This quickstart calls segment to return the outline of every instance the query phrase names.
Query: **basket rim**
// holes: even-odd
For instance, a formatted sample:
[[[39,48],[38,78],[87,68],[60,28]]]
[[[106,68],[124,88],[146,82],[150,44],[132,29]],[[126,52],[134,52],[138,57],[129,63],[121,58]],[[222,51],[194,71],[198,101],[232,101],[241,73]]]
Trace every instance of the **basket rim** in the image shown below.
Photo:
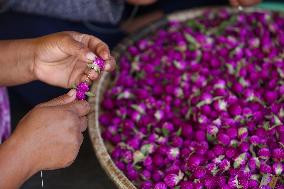
[[[88,100],[91,106],[91,112],[88,116],[88,126],[89,136],[92,142],[95,153],[100,164],[104,170],[116,186],[120,189],[137,189],[133,184],[124,174],[124,173],[117,168],[110,156],[101,135],[101,131],[99,122],[100,104],[101,88],[109,75],[107,72],[103,72],[103,73],[100,79],[92,85],[91,89],[93,92],[96,88],[95,97],[89,97]],[[170,21],[178,20],[181,21],[199,16],[206,10],[217,11],[221,9],[225,9],[234,12],[238,11],[228,6],[215,6],[213,7],[206,7],[189,9],[172,13],[172,14],[167,15],[160,19],[151,23],[149,26],[139,31],[135,32],[122,40],[120,43],[118,43],[112,52],[116,60],[119,60],[122,54],[126,51],[127,47],[131,45],[143,37],[151,33],[155,29],[159,28],[164,25]],[[280,11],[276,11],[259,8],[246,8],[245,11],[248,12],[253,11],[257,11],[282,12]]]

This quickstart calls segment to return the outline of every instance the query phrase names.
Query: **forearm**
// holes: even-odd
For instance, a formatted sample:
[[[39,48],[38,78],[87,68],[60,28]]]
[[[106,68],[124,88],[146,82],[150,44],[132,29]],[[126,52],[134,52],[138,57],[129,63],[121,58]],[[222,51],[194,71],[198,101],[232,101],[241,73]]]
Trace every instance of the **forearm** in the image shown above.
[[[33,54],[33,49],[32,40],[27,39],[25,40],[10,40],[0,41],[0,86],[8,86],[26,83],[31,81],[34,80],[34,75],[32,70],[33,60],[34,55]]]
[[[20,187],[25,181],[35,173],[35,170],[33,170],[33,166],[31,164],[32,154],[25,152],[24,148],[20,147],[21,143],[12,137],[11,138],[7,140],[7,141],[0,145],[0,188],[11,189],[16,189]]]

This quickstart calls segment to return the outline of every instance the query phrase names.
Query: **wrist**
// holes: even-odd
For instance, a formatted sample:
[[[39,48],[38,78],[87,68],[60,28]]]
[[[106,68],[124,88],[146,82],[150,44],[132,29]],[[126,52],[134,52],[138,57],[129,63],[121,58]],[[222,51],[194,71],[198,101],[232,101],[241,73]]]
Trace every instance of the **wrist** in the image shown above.
[[[10,170],[7,170],[8,174],[9,175],[13,176],[17,184],[20,185],[33,175],[38,171],[37,165],[35,161],[33,161],[33,153],[25,142],[25,139],[12,135],[9,139],[2,144],[0,150],[1,151],[0,166],[4,163],[8,168]]]
[[[25,78],[25,82],[29,82],[37,79],[35,74],[34,71],[35,52],[35,48],[36,44],[34,39],[26,39],[22,40],[16,40],[14,43],[14,49],[16,49],[16,65],[18,70],[24,73]]]

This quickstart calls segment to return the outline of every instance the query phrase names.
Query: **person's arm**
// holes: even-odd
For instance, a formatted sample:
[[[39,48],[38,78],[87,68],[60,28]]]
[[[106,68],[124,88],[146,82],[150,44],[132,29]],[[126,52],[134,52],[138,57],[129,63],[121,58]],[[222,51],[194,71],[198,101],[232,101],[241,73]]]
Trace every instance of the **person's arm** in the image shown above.
[[[29,82],[35,79],[35,77],[33,73],[32,72],[32,57],[33,57],[32,53],[34,52],[33,47],[31,41],[33,41],[28,39],[26,40],[12,40],[0,41],[0,86],[7,86],[21,84]]]
[[[111,55],[107,45],[99,39],[94,36],[73,32],[61,32],[33,39],[0,41],[0,86],[8,86],[26,83],[35,80],[39,80],[48,84],[66,88],[69,88],[81,81],[85,81],[89,83],[98,78],[99,74],[87,67],[87,64],[92,62],[98,56],[99,56],[106,61],[105,71],[110,71],[114,69],[115,63],[114,59]]]
[[[18,189],[27,179],[40,170],[50,170],[67,167],[74,161],[78,153],[80,147],[83,141],[83,137],[82,132],[86,130],[87,126],[87,120],[86,116],[91,108],[86,101],[75,101],[75,90],[72,90],[67,94],[37,106],[24,117],[18,124],[16,129],[10,138],[0,145],[0,189]]]
[[[262,0],[230,0],[231,5],[234,6],[252,6],[260,3]]]
[[[36,169],[32,163],[31,161],[32,159],[33,153],[31,152],[27,152],[26,148],[22,146],[22,143],[18,142],[18,140],[12,136],[9,139],[2,144],[0,146],[0,188],[12,189],[19,188],[23,183],[25,181],[34,174],[36,173]]]

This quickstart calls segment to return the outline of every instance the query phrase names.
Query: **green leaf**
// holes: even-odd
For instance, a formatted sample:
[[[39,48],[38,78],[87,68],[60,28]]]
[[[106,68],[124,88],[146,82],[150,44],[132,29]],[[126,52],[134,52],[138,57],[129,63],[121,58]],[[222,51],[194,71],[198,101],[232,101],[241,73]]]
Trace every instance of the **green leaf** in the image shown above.
[[[189,46],[188,44],[188,49],[191,51],[195,51],[196,50],[196,46],[192,44],[190,44]]]
[[[160,133],[161,131],[161,129],[157,127],[153,130],[157,133]]]
[[[169,133],[168,129],[164,128],[161,129],[161,130],[164,136],[166,137],[170,134]]]
[[[177,136],[180,136],[182,132],[182,127],[180,127],[176,133]]]
[[[147,126],[147,131],[150,132],[152,127],[151,123],[150,125],[149,123]]]
[[[144,156],[146,156],[150,153],[152,153],[153,149],[153,145],[151,144],[146,144],[141,147],[141,151]]]
[[[193,36],[187,33],[185,35],[186,40],[190,43],[194,45],[196,46],[194,47],[200,47],[200,45]]]
[[[273,126],[277,126],[282,125],[282,123],[278,116],[274,115],[274,123],[275,125]]]
[[[89,97],[94,97],[96,95],[94,93],[90,92],[86,92],[85,94]]]
[[[189,171],[185,171],[185,174],[189,177],[193,174]]]
[[[240,167],[240,165],[241,165],[246,161],[247,157],[246,153],[241,153],[243,154],[240,154],[235,160],[233,165],[235,169],[236,168]]]
[[[143,166],[137,165],[134,166],[136,170],[140,170],[142,167]]]
[[[207,140],[208,142],[212,142],[216,140],[216,137],[212,135],[208,134],[207,135]]]
[[[174,189],[180,189],[180,186],[175,186]]]
[[[133,160],[134,160],[133,164],[135,165],[135,164],[144,160],[145,158],[144,154],[140,151],[135,151],[133,155]]]

